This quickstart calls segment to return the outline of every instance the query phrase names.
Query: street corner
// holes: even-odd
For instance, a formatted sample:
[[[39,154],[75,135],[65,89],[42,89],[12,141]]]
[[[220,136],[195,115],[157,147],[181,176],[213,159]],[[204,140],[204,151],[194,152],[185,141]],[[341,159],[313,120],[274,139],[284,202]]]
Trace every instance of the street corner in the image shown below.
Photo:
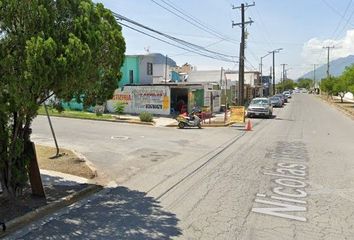
[[[90,180],[72,175],[46,170],[41,170],[41,176],[45,193],[45,198],[36,197],[30,194],[30,189],[27,189],[28,194],[24,194],[23,198],[14,202],[4,202],[3,200],[0,209],[1,215],[1,219],[4,223],[6,230],[0,233],[0,238],[5,237],[14,232],[44,217],[70,205],[103,189],[102,185],[93,184],[89,183]]]

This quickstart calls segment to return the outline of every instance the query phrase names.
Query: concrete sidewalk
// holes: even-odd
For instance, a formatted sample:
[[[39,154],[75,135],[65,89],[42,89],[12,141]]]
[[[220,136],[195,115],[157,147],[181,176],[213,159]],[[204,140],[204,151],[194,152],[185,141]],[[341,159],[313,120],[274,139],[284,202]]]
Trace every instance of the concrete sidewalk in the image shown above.
[[[80,200],[85,197],[102,189],[102,187],[93,183],[93,180],[53,171],[51,171],[40,169],[43,186],[47,197],[43,203],[43,199],[37,199],[37,201],[41,201],[42,204],[31,207],[26,207],[26,210],[23,215],[13,218],[10,220],[5,222],[7,230],[4,232],[0,232],[0,238],[1,238],[22,227],[27,224],[39,219],[62,208]]]

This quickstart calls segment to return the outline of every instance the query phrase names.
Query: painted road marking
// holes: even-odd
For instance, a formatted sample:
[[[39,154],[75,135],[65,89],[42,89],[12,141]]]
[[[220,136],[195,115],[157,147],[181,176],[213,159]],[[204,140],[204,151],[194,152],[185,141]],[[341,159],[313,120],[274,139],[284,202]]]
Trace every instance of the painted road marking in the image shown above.
[[[257,213],[288,219],[304,222],[308,219],[304,216],[307,211],[307,203],[306,198],[308,195],[305,188],[309,185],[306,181],[308,177],[308,166],[304,163],[308,161],[308,155],[304,144],[300,142],[278,142],[274,154],[271,154],[271,158],[276,161],[273,171],[261,172],[265,175],[273,177],[272,182],[277,185],[271,189],[272,195],[268,195],[263,193],[256,193],[255,203],[257,203],[257,207],[253,207],[251,211]]]

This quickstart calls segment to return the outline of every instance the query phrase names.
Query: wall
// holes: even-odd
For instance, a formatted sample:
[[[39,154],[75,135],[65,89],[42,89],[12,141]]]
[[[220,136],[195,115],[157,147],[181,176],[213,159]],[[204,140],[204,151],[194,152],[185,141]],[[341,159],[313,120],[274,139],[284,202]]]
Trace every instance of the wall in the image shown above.
[[[153,114],[164,115],[170,115],[170,88],[167,86],[125,86],[123,91],[118,88],[115,92],[112,100],[107,101],[107,108],[109,112],[114,112],[114,104],[118,101],[122,102],[126,105],[124,112],[131,114],[138,114],[142,112],[149,112]]]
[[[125,58],[123,66],[121,68],[122,77],[120,81],[119,82],[119,87],[121,87],[125,85],[130,83],[129,75],[129,71],[132,70],[133,70],[133,83],[138,84],[140,83],[140,78],[139,61],[139,57],[137,56],[125,56]]]
[[[143,84],[152,84],[153,82],[153,76],[154,75],[156,70],[154,64],[153,65],[153,71],[153,75],[152,75],[147,75],[147,63],[153,63],[154,63],[154,59],[153,56],[145,55],[141,55],[143,56],[139,56],[139,63],[140,79],[140,83]]]
[[[220,111],[221,103],[221,90],[210,90],[206,88],[204,90],[204,106],[208,106],[212,108],[213,112],[218,112]],[[213,97],[212,101],[211,102],[211,97]],[[211,105],[212,103],[212,107]]]

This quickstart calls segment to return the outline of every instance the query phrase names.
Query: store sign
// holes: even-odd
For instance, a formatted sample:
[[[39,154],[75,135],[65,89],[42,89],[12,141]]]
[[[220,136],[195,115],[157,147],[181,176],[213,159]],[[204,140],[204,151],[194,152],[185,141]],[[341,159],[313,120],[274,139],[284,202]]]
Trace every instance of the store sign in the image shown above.
[[[114,105],[117,101],[126,104],[125,111],[127,113],[135,113],[133,114],[144,112],[146,111],[155,114],[161,114],[166,115],[170,114],[170,88],[163,86],[125,86],[124,90],[118,89],[116,90],[112,99],[107,102],[109,111],[114,112]]]
[[[131,102],[132,98],[130,94],[126,93],[118,93],[114,94],[114,95],[112,99],[113,100],[121,102],[125,104],[129,104],[127,103]]]
[[[244,123],[245,121],[245,107],[241,106],[233,106],[235,107],[230,107],[230,121],[233,122]]]

